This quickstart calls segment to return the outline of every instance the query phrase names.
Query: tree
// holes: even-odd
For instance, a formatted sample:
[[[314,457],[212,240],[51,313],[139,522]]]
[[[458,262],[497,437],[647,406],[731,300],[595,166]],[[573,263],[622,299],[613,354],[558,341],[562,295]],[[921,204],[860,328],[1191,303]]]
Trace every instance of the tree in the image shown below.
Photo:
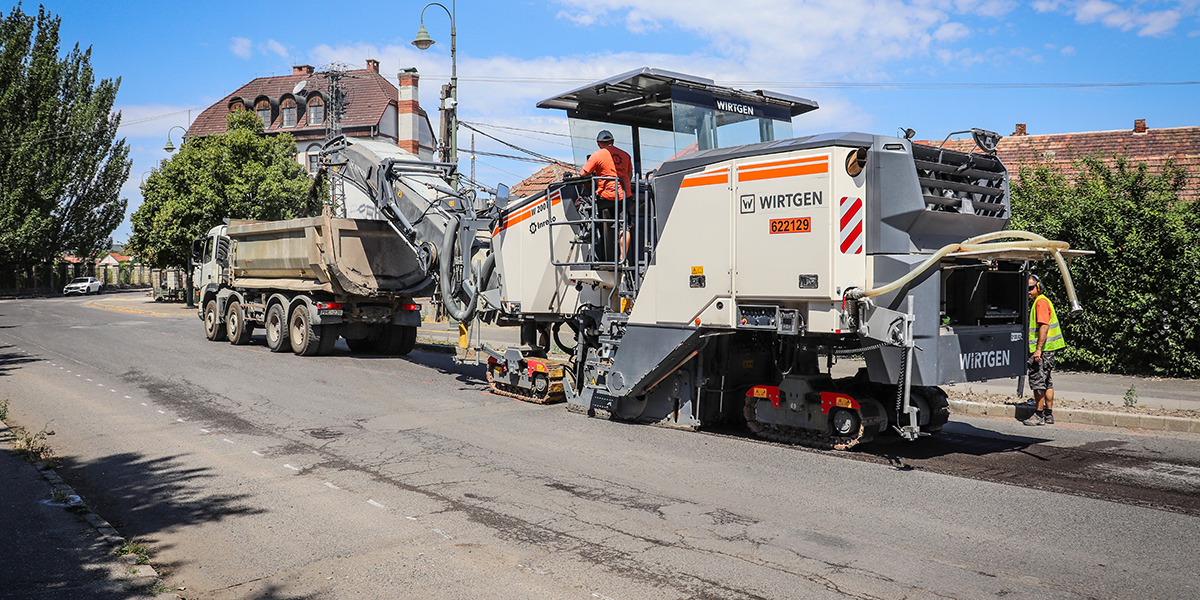
[[[1169,161],[1159,174],[1152,174],[1144,163],[1135,165],[1121,157],[1109,164],[1099,155],[1080,160],[1077,173],[1070,178],[1046,166],[1022,169],[1012,190],[1013,216],[1010,226],[1069,242],[1074,249],[1093,250],[1097,254],[1075,260],[1071,272],[1084,312],[1075,316],[1059,312],[1070,347],[1061,353],[1066,366],[1107,372],[1192,377],[1200,376],[1200,303],[1196,294],[1200,287],[1200,202],[1179,198],[1188,174]],[[1065,303],[1065,290],[1051,261],[1036,267],[1059,306]]]
[[[47,262],[65,252],[88,257],[111,244],[110,236],[123,219],[127,201],[118,196],[130,170],[129,149],[123,138],[115,139],[121,115],[111,111],[121,80],[104,79],[95,85],[90,61],[91,49],[82,52],[77,44],[65,57],[59,58],[59,19],[40,8],[37,18],[24,14],[18,5],[6,17],[0,14],[0,260],[27,264]]]
[[[175,157],[163,161],[142,186],[144,202],[132,215],[133,234],[127,246],[153,265],[161,267],[186,265],[191,241],[228,218],[266,220],[289,219],[307,214],[306,196],[312,181],[297,160],[294,138],[288,132],[272,137],[263,135],[263,124],[252,111],[236,111],[227,116],[227,133],[186,140]]]

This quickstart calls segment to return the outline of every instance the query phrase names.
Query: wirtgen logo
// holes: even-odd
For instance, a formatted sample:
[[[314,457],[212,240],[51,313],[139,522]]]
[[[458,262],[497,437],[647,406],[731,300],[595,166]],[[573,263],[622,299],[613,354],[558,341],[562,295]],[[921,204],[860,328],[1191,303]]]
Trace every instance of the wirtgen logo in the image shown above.
[[[755,201],[756,197],[755,194],[748,194],[740,196],[740,212],[744,214],[755,213]]]

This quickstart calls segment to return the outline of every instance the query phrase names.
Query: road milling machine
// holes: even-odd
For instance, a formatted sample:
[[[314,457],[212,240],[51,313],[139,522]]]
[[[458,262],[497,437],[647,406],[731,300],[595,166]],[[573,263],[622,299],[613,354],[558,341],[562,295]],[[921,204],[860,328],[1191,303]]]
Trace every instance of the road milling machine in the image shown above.
[[[791,137],[791,118],[818,108],[814,101],[763,91],[746,92],[715,85],[711,80],[645,67],[541,101],[538,107],[567,110],[577,165],[596,149],[597,132],[610,131],[635,162],[631,193],[606,207],[596,198],[596,179],[565,179],[532,196],[507,202],[493,224],[491,252],[479,275],[480,318],[522,326],[522,344],[489,359],[488,378],[499,392],[539,402],[555,398],[559,384],[571,411],[682,428],[742,422],[764,439],[846,449],[890,430],[910,440],[939,431],[948,419],[947,396],[937,385],[1022,375],[1026,357],[1028,261],[1056,259],[1078,310],[1065,259],[1078,251],[1031,233],[1004,230],[1010,216],[1008,173],[994,152],[998,135],[971,129],[979,152],[965,153],[912,143],[910,139],[850,132]],[[828,371],[837,356],[863,355],[866,365],[855,377],[833,378]],[[568,360],[548,359],[551,339],[571,354]]]
[[[744,425],[763,439],[846,449],[890,430],[910,440],[939,431],[948,419],[947,396],[937,385],[1024,374],[1028,304],[1025,285],[1029,261],[1056,260],[1077,311],[1065,258],[1080,252],[1028,232],[1004,231],[1010,216],[1008,173],[994,152],[998,135],[970,129],[980,151],[964,153],[911,142],[912,134],[895,137],[848,132],[792,137],[792,118],[818,108],[814,101],[760,90],[749,92],[715,85],[707,79],[645,67],[539,102],[541,108],[566,110],[577,165],[597,149],[597,133],[609,131],[634,160],[630,191],[607,203],[596,196],[598,178],[564,178],[531,196],[509,199],[503,187],[487,200],[451,187],[453,165],[422,163],[379,145],[341,138],[326,145],[321,164],[370,196],[423,268],[435,279],[448,314],[467,326],[483,322],[521,328],[521,345],[495,350],[474,340],[474,361],[485,356],[492,390],[534,403],[566,400],[569,409],[594,416],[692,429],[715,424]],[[837,356],[864,356],[866,365],[853,377],[834,378],[829,372]]]

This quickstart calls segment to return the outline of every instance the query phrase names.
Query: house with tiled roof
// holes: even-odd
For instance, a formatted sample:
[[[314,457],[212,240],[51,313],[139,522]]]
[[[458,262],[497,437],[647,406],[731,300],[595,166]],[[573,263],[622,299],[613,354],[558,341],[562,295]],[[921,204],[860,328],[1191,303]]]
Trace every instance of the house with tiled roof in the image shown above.
[[[288,132],[296,139],[298,162],[312,173],[316,172],[319,151],[327,136],[326,129],[331,112],[329,78],[309,65],[296,65],[291,75],[255,78],[207,108],[192,122],[184,136],[184,140],[226,132],[226,117],[233,111],[254,111],[264,123],[264,131],[268,136]],[[422,160],[433,160],[436,142],[428,114],[419,106],[418,95],[419,76],[415,69],[406,69],[397,75],[399,87],[380,74],[378,60],[367,59],[365,69],[349,70],[341,80],[345,101],[340,131],[348,137],[390,141]],[[346,186],[348,217],[376,218],[373,204],[359,192]]]
[[[129,261],[133,257],[114,252],[108,252],[103,257],[99,258],[96,262],[97,265],[110,266],[115,266],[119,265],[123,262]]]
[[[1145,119],[1136,119],[1132,129],[1052,134],[1028,134],[1026,124],[1017,124],[1013,133],[1001,139],[996,153],[1014,176],[1023,167],[1051,166],[1070,176],[1076,171],[1073,163],[1086,156],[1099,155],[1107,162],[1114,163],[1117,156],[1125,156],[1134,164],[1145,163],[1152,172],[1160,172],[1165,162],[1170,160],[1187,171],[1188,179],[1180,196],[1190,199],[1200,198],[1200,127],[1148,128]],[[975,148],[972,139],[950,139],[944,147],[968,152]],[[937,146],[941,142],[924,142]]]
[[[544,167],[532,175],[511,187],[509,191],[510,197],[515,198],[527,197],[545,191],[549,184],[560,180],[564,177],[573,177],[578,175],[578,169],[573,166],[560,163],[554,163]]]

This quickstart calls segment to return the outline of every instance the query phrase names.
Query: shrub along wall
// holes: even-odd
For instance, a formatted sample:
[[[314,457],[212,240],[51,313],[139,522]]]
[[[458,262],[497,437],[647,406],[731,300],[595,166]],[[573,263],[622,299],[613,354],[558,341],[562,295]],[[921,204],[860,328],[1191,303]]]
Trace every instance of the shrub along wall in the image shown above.
[[[1065,289],[1052,260],[1035,266],[1058,310],[1069,346],[1061,355],[1063,367],[1126,374],[1145,374],[1200,378],[1200,201],[1181,198],[1179,193],[1190,174],[1169,162],[1159,173],[1151,173],[1144,164],[1130,164],[1126,159],[1106,160],[1096,155],[1079,161],[1076,174],[1067,176],[1050,167],[1022,168],[1012,188],[1013,219],[1008,227],[1036,232],[1048,238],[1068,241],[1074,249],[1093,250],[1097,254],[1075,260],[1070,269],[1084,312],[1070,316]]]

